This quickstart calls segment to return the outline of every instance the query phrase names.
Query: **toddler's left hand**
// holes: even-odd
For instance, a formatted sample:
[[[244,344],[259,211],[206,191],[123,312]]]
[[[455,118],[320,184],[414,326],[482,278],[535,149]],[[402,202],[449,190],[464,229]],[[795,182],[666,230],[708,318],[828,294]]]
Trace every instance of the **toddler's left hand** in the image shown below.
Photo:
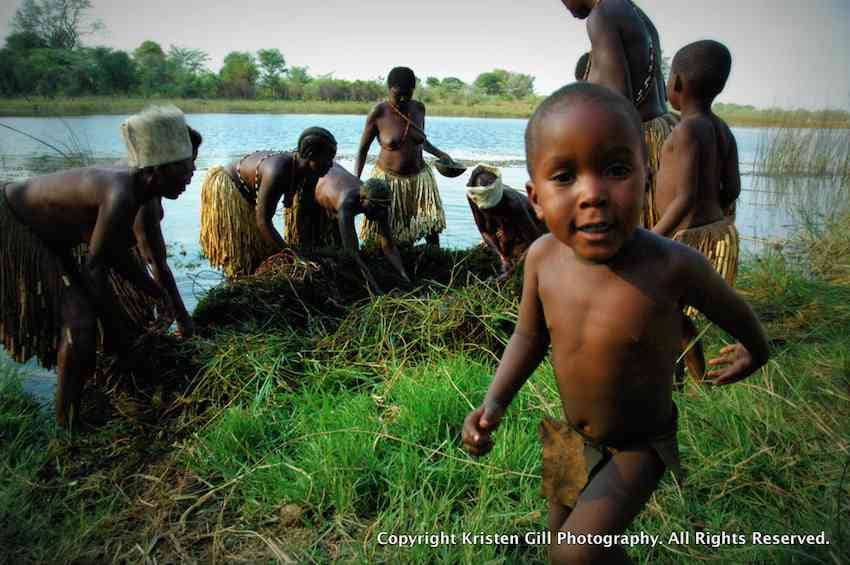
[[[705,381],[711,385],[728,385],[744,379],[754,372],[753,359],[749,351],[740,343],[731,345],[727,345],[720,350],[720,356],[712,359],[708,361],[708,365],[714,367],[720,365],[726,365],[725,367],[708,371],[706,377],[713,380]]]

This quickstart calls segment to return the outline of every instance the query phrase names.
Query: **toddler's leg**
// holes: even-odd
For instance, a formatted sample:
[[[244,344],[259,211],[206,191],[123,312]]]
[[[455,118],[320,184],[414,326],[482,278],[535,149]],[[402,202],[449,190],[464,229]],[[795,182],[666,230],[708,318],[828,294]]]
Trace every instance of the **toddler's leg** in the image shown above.
[[[578,502],[559,529],[577,534],[618,534],[624,531],[644,506],[657,486],[666,466],[649,446],[620,451],[599,471],[580,496]],[[550,556],[551,563],[567,563],[571,564],[598,563],[610,564],[631,562],[623,548],[619,546],[607,548],[601,545],[559,545],[554,533]]]

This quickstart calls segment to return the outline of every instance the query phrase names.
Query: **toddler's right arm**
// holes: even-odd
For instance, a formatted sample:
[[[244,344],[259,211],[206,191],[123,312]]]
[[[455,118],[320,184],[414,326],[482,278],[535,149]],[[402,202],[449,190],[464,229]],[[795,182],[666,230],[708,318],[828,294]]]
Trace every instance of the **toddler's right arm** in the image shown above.
[[[485,455],[492,447],[491,433],[497,428],[505,411],[515,395],[545,356],[549,346],[549,336],[537,287],[537,270],[539,263],[539,246],[533,245],[526,258],[523,289],[517,325],[499,364],[495,377],[488,390],[482,405],[467,416],[463,430],[463,440],[470,452],[475,455]]]

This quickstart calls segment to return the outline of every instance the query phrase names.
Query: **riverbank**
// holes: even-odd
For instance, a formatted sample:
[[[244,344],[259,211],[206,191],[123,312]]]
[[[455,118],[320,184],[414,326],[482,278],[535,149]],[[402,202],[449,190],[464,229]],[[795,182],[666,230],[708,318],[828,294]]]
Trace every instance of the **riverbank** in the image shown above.
[[[292,100],[190,99],[154,99],[101,97],[49,98],[0,98],[0,116],[67,116],[134,113],[151,103],[170,103],[178,106],[188,113],[312,114],[331,114],[366,115],[375,104],[368,102],[335,102]],[[749,127],[850,128],[850,116],[847,112],[831,111],[816,112],[799,110],[757,109],[748,106],[718,105],[717,112],[730,126]],[[508,101],[484,101],[473,104],[448,104],[437,102],[428,103],[428,115],[433,116],[504,118],[528,118],[542,97],[524,100]]]
[[[547,505],[540,495],[540,447],[536,431],[541,414],[558,415],[560,409],[550,363],[545,363],[529,381],[507,415],[492,454],[477,461],[460,450],[459,433],[465,413],[480,402],[516,317],[518,280],[500,286],[486,280],[497,266],[483,250],[440,252],[419,248],[404,253],[406,268],[422,286],[403,288],[383,258],[367,258],[382,286],[396,291],[371,299],[352,269],[321,255],[304,260],[281,255],[268,275],[212,291],[194,313],[202,335],[188,342],[147,344],[148,366],[88,388],[85,415],[99,419],[97,431],[72,437],[58,431],[8,376],[0,389],[0,540],[11,562],[193,561],[398,562],[546,562],[545,547],[532,544],[463,544],[463,533],[518,535],[545,530]],[[639,563],[838,561],[850,552],[850,532],[840,529],[850,517],[850,477],[846,477],[850,436],[850,216],[844,215],[823,231],[804,233],[781,249],[772,248],[742,265],[739,288],[766,325],[774,353],[770,364],[746,381],[724,388],[702,388],[691,382],[675,398],[680,413],[680,447],[690,480],[681,489],[667,476],[629,532],[660,535],[667,544],[630,548]],[[751,533],[818,535],[823,531],[830,546],[754,545]],[[455,534],[457,542],[407,547],[380,544],[386,535],[438,533]],[[744,534],[745,544],[697,542],[695,532]],[[714,354],[727,338],[712,330],[707,335],[707,351]],[[690,543],[669,540],[674,532],[691,532]]]

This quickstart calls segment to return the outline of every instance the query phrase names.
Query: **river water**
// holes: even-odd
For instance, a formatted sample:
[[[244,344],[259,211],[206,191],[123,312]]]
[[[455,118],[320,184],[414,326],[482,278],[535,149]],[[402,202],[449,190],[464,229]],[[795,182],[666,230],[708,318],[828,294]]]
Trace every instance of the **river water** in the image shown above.
[[[198,239],[200,220],[200,188],[207,169],[212,166],[229,163],[252,151],[264,149],[285,150],[293,148],[301,131],[315,124],[329,129],[338,141],[338,162],[351,171],[366,116],[325,115],[191,114],[187,116],[188,123],[203,134],[204,139],[197,162],[197,171],[188,190],[176,201],[164,201],[165,215],[162,226],[171,256],[170,262],[187,307],[193,309],[205,290],[221,281],[221,274],[211,269],[201,254]],[[745,253],[755,251],[766,241],[783,237],[797,222],[801,202],[810,215],[829,212],[839,191],[829,182],[790,183],[751,174],[759,142],[771,131],[751,128],[732,128],[738,144],[742,176],[742,193],[738,203],[736,220]],[[429,117],[426,128],[432,144],[467,164],[482,161],[502,167],[504,182],[521,190],[527,178],[524,150],[525,119],[506,119]],[[80,150],[92,156],[96,163],[109,163],[126,157],[118,126],[127,116],[105,116],[0,118],[0,122],[45,141],[67,152]],[[64,161],[55,157],[55,151],[29,138],[5,128],[0,128],[0,180],[20,179],[61,168]],[[480,239],[465,197],[464,187],[469,173],[453,179],[437,176],[449,226],[440,238],[446,247],[463,248],[479,243]],[[52,373],[37,371],[27,381],[26,388],[45,400],[51,396],[55,377]],[[374,142],[369,157],[376,157],[379,148]]]

